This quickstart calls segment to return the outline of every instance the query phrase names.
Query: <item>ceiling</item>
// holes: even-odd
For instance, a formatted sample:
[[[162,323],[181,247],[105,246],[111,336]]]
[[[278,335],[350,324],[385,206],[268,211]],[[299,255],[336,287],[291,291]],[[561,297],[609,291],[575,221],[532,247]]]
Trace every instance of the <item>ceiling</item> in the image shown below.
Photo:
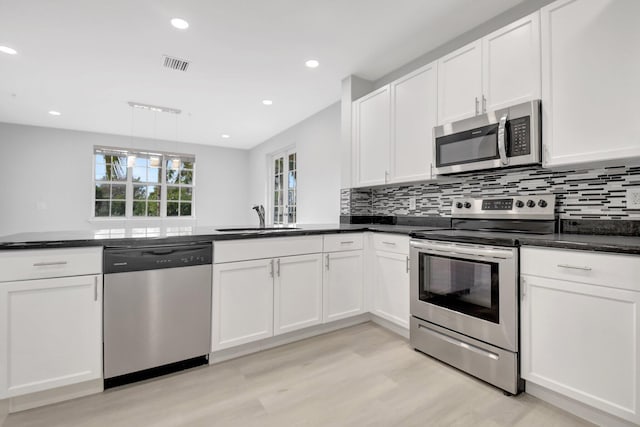
[[[110,0],[0,0],[0,44],[17,49],[18,55],[0,54],[0,122],[5,122],[155,138],[239,148],[251,148],[339,100],[341,79],[351,74],[374,80],[512,7],[523,0]],[[188,71],[183,72],[162,68],[163,53],[192,61]],[[180,115],[131,109],[128,100],[183,110]],[[177,30],[168,23],[174,16],[183,18],[191,24],[187,30]],[[317,69],[305,68],[304,61],[314,58],[321,62]],[[273,106],[262,106],[262,99],[273,99]],[[57,118],[47,113],[51,110],[62,112]]]

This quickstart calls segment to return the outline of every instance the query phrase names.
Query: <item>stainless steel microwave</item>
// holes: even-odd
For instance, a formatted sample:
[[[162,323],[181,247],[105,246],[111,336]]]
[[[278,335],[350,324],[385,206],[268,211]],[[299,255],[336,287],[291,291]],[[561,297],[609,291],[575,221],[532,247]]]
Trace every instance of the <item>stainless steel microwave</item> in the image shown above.
[[[447,174],[541,163],[541,104],[539,100],[532,101],[493,111],[470,118],[435,127],[433,132],[434,137],[435,174]]]

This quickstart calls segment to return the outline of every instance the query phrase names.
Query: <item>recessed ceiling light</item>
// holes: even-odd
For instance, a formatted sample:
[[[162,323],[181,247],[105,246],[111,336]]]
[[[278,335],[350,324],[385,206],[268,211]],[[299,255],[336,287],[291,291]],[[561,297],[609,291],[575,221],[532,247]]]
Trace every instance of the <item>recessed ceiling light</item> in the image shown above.
[[[273,103],[273,101],[268,99],[264,99],[266,100],[262,100],[262,104],[266,106],[271,106]]]
[[[57,111],[52,110],[48,112],[50,115],[55,116],[60,116],[61,114],[61,113]]]
[[[225,139],[229,139],[230,137],[230,135],[228,134],[221,134],[221,136],[220,134],[221,138]]]
[[[305,62],[305,66],[309,68],[317,68],[319,65],[319,61],[318,61],[314,59],[310,59]]]
[[[13,55],[17,54],[17,51],[15,49],[5,46],[0,46],[0,52],[7,53],[5,54]]]
[[[188,28],[189,27],[189,23],[185,20],[180,18],[174,18],[170,20],[171,24],[171,25],[178,29],[184,30]]]

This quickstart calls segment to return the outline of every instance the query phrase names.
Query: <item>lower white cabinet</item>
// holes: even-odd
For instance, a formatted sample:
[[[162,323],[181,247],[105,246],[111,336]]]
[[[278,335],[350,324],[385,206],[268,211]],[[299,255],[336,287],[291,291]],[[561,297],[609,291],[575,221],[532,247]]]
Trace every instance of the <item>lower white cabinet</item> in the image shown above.
[[[213,271],[212,338],[212,351],[215,351],[273,336],[273,263],[271,259],[256,260],[235,262],[214,265]]]
[[[373,313],[404,328],[409,329],[410,309],[410,300],[409,267],[408,254],[375,250],[373,262],[373,305],[372,309]]]
[[[526,380],[634,423],[640,423],[640,286],[635,290],[617,287],[613,277],[621,278],[624,271],[611,266],[628,264],[630,269],[637,269],[640,257],[601,254],[610,262],[596,262],[597,254],[575,251],[549,251],[538,249],[522,250],[523,271],[529,269],[529,274],[521,275],[521,374]],[[585,282],[600,282],[609,269],[610,284],[594,284]],[[553,255],[554,263],[541,263],[536,261],[548,258],[546,254]],[[629,280],[638,276],[635,272],[627,271]],[[637,257],[635,263],[627,262]]]
[[[323,314],[323,322],[329,322],[365,313],[364,299],[363,256],[363,250],[348,251],[328,253],[324,255],[325,259],[323,279],[324,283]]]
[[[81,382],[102,378],[102,275],[81,276],[7,282],[0,283],[0,358],[0,399],[46,390]]]
[[[322,306],[323,292],[322,269],[322,254],[311,254],[297,256],[283,257],[275,260],[274,314],[274,336],[322,323]]]

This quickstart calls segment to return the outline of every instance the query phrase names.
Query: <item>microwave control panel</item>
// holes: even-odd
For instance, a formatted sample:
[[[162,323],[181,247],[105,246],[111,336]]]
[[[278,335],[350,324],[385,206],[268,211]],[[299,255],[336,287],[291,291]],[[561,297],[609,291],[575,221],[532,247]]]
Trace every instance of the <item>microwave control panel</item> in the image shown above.
[[[530,140],[530,119],[529,115],[524,117],[516,118],[509,120],[508,124],[509,128],[509,135],[510,139],[508,156],[511,157],[526,155],[530,154],[531,147]]]

